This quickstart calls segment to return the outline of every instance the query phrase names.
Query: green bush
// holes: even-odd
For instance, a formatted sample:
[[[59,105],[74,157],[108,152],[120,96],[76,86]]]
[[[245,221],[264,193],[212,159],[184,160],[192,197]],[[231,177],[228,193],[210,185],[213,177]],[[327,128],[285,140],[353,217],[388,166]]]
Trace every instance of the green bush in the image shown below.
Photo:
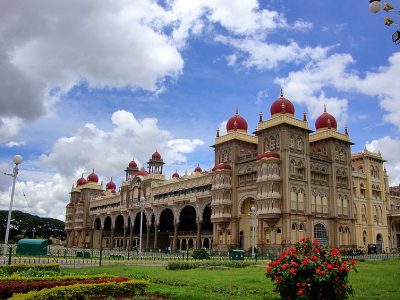
[[[238,268],[242,268],[256,264],[253,262],[235,261],[211,260],[207,260],[209,261],[193,262],[183,262],[185,261],[179,262],[169,262],[166,267],[167,270],[185,270],[199,268],[213,268],[217,267]]]
[[[58,299],[56,300],[89,299],[95,297],[123,297],[139,295],[143,295],[149,283],[148,281],[140,280],[131,280],[124,282],[111,282],[96,284],[78,284],[67,286],[60,286],[53,288],[48,288],[37,291],[32,291],[25,294],[15,294],[9,299],[14,300],[49,300]]]
[[[19,274],[16,275],[14,275],[6,277],[0,278],[0,285],[2,283],[1,282],[12,281],[28,282],[39,281],[73,281],[77,280],[98,279],[103,279],[116,277],[113,275],[106,274],[90,275],[58,275],[54,276],[34,277],[30,277],[22,276]]]
[[[23,264],[5,265],[1,265],[0,268],[0,273],[13,274],[13,273],[25,271],[30,269],[40,271],[49,271],[60,272],[60,264],[51,263],[49,264]]]
[[[204,249],[197,249],[195,250],[194,250],[192,255],[193,259],[199,260],[210,259],[210,256],[208,252]]]

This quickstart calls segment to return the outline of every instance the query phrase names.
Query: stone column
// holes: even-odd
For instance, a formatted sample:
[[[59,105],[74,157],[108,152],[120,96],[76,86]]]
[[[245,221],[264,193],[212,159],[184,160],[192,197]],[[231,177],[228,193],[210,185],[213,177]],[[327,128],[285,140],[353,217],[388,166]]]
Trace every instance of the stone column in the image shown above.
[[[173,249],[171,250],[176,250],[177,242],[177,236],[179,223],[175,223],[174,226],[173,244]]]
[[[197,221],[197,245],[196,245],[197,247],[195,248],[200,249],[201,247],[201,229],[202,221]]]
[[[157,249],[157,245],[158,231],[158,224],[155,224],[154,239],[154,249]]]
[[[112,250],[114,245],[113,246],[114,242],[114,228],[115,227],[111,226],[111,230],[110,243],[110,250]]]
[[[130,239],[129,246],[131,250],[133,246],[133,228],[134,230],[133,224],[130,228]]]
[[[147,227],[146,234],[146,249],[149,249],[150,239],[150,229],[151,225],[149,224],[147,224],[146,227]]]
[[[127,246],[126,239],[127,227],[124,226],[123,239],[123,249],[126,250],[126,244]]]

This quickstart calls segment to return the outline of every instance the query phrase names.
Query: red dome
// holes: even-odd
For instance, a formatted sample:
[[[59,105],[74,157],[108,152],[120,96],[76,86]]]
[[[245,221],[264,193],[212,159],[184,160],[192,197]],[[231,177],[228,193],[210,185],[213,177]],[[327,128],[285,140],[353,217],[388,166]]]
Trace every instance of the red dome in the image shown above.
[[[179,178],[180,176],[177,171],[176,172],[172,174],[172,178]]]
[[[155,160],[161,160],[161,154],[156,150],[152,155],[152,159]]]
[[[233,130],[243,130],[247,132],[248,126],[247,122],[243,117],[238,114],[238,111],[236,111],[236,114],[231,117],[228,121],[226,125],[226,128],[228,132],[232,131]]]
[[[285,114],[285,113],[294,115],[295,111],[294,107],[290,100],[287,99],[283,97],[283,92],[281,89],[281,94],[279,98],[273,102],[270,108],[271,116],[272,116],[279,113]]]
[[[82,176],[82,177],[78,179],[76,185],[79,186],[83,185],[87,183],[86,179],[83,177],[83,173]]]
[[[195,173],[201,173],[202,171],[201,167],[198,165],[197,166],[194,170]]]
[[[87,178],[88,183],[89,182],[93,182],[98,183],[98,177],[94,172],[94,168],[93,171]]]
[[[337,129],[337,122],[335,118],[330,114],[326,112],[326,107],[324,107],[324,111],[323,114],[318,117],[315,122],[315,126],[317,130],[321,129],[325,129],[325,128],[329,129],[334,128],[332,129]]]
[[[280,159],[280,154],[278,152],[268,151],[267,152],[260,154],[255,158],[258,160],[260,160],[264,158],[276,158]]]
[[[137,168],[137,163],[133,160],[129,163],[128,168],[133,169]]]
[[[135,174],[137,175],[135,176],[143,176],[143,177],[148,175],[149,173],[143,168]]]
[[[231,165],[227,163],[221,163],[217,165],[212,169],[212,171],[223,170],[231,170]]]
[[[115,190],[116,188],[116,184],[112,181],[112,177],[111,179],[106,185],[106,190]]]

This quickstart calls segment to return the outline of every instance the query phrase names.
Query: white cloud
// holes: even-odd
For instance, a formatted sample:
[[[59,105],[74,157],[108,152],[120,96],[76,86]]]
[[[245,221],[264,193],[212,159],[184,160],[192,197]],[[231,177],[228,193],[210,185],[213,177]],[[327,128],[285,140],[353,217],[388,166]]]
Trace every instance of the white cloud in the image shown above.
[[[290,72],[288,76],[284,78],[278,78],[274,81],[284,88],[285,95],[294,102],[307,104],[306,105],[313,118],[317,117],[322,111],[323,104],[325,103],[331,113],[339,119],[339,125],[344,126],[347,116],[348,99],[327,95],[326,90],[332,88],[338,92],[356,92],[377,98],[383,110],[388,112],[385,116],[385,120],[400,128],[400,85],[395,82],[394,78],[397,78],[400,67],[400,53],[394,53],[389,59],[389,65],[379,68],[373,72],[367,72],[364,78],[349,68],[355,62],[350,54],[334,54],[324,58],[309,63],[302,70]]]
[[[18,117],[0,117],[0,143],[7,141],[9,138],[14,136],[19,132],[22,127],[24,123],[22,119]]]
[[[19,142],[13,141],[9,141],[11,142],[8,142],[5,146],[9,148],[16,147],[18,147],[26,144],[26,142],[24,141]]]
[[[400,181],[400,159],[398,154],[400,151],[400,140],[387,136],[383,137],[366,143],[366,146],[369,151],[377,152],[380,151],[383,158],[388,162],[384,163],[389,176],[390,186],[399,185]]]

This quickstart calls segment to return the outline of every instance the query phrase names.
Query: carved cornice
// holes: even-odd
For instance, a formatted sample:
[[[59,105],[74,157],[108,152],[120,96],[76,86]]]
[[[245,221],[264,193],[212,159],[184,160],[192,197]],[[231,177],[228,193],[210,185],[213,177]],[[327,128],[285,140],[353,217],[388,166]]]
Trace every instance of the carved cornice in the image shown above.
[[[350,140],[348,135],[340,133],[332,129],[327,129],[325,130],[321,130],[316,132],[309,135],[309,141],[310,143],[331,138],[340,140],[346,142],[350,144],[353,144]]]
[[[306,121],[300,120],[292,116],[285,114],[280,114],[280,115],[272,117],[272,118],[263,122],[260,122],[257,127],[256,132],[279,125],[283,124],[287,124],[307,130],[311,132],[308,127],[308,122]]]
[[[258,137],[250,135],[249,135],[246,133],[238,131],[232,131],[234,132],[230,132],[225,135],[218,137],[216,137],[215,141],[215,145],[212,146],[214,146],[223,143],[233,140],[238,140],[250,143],[257,144],[258,144]]]

